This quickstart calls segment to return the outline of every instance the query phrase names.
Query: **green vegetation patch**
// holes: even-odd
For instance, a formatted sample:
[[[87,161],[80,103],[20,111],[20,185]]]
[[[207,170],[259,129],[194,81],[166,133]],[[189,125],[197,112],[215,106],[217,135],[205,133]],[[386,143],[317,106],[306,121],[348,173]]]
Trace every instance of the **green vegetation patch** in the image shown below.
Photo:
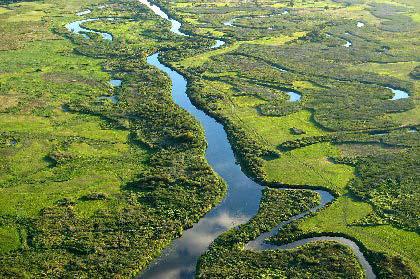
[[[337,164],[329,159],[331,157],[339,156],[339,152],[337,148],[328,143],[319,143],[307,147],[301,148],[288,152],[284,153],[277,159],[266,161],[264,165],[264,169],[267,174],[267,179],[272,182],[279,182],[288,185],[308,185],[312,186],[325,187],[338,194],[344,194],[346,185],[354,175],[353,167],[341,164]]]
[[[5,225],[7,226],[1,226],[0,229],[0,246],[1,248],[0,253],[5,253],[14,250],[19,249],[21,246],[20,237],[19,232],[17,228],[13,226],[9,226]]]
[[[364,202],[358,201],[350,196],[346,195],[340,197],[332,204],[314,216],[308,217],[297,223],[292,223],[290,226],[280,230],[278,235],[272,241],[277,244],[284,244],[298,239],[316,235],[337,235],[349,237],[356,239],[358,243],[362,243],[365,248],[373,254],[378,253],[379,257],[387,260],[374,261],[367,255],[370,253],[365,253],[368,257],[369,262],[373,265],[377,274],[386,274],[386,276],[397,277],[399,272],[406,275],[398,278],[409,278],[419,271],[418,262],[420,253],[418,249],[419,245],[419,239],[417,233],[399,229],[389,225],[376,223],[375,225],[360,225],[359,221],[374,213],[372,206]]]
[[[403,153],[370,157],[360,161],[356,167],[358,175],[352,182],[350,186],[351,191],[359,197],[369,201],[374,207],[380,216],[387,221],[403,228],[415,231],[420,233],[420,224],[418,219],[420,196],[418,189],[418,171],[419,154],[415,152]],[[368,222],[368,224],[375,224],[375,222]]]
[[[0,210],[1,214],[0,273],[2,277],[46,276],[51,277],[132,277],[149,264],[170,241],[195,222],[222,198],[225,186],[204,161],[205,144],[203,131],[195,120],[171,101],[169,80],[164,74],[146,64],[145,57],[158,50],[171,50],[161,56],[189,79],[189,94],[195,103],[224,124],[239,160],[249,174],[262,181],[329,189],[339,196],[333,204],[296,225],[293,232],[282,237],[324,234],[344,235],[355,240],[370,253],[369,258],[379,277],[409,278],[419,274],[418,197],[416,185],[418,164],[418,73],[416,40],[418,36],[418,4],[412,0],[402,2],[342,1],[337,2],[296,0],[286,3],[268,0],[261,2],[155,1],[184,23],[185,32],[199,36],[175,36],[169,32],[170,23],[162,20],[137,1],[104,2],[75,0],[52,2],[3,2],[0,11],[0,156]],[[335,243],[315,243],[290,251],[253,252],[243,249],[245,243],[293,216],[317,204],[319,200],[313,192],[265,190],[259,213],[247,224],[226,233],[216,240],[199,262],[198,276],[205,278],[237,276],[296,277],[362,277],[362,271],[350,249]],[[63,27],[71,21],[83,19],[75,14],[88,8],[92,10],[91,17],[115,19],[86,23],[86,27],[111,33],[114,41],[103,41],[100,35],[89,34],[89,39],[71,33]],[[392,101],[393,93],[388,87],[407,91],[410,98]],[[227,42],[221,49],[208,51],[216,36]],[[289,102],[288,91],[298,92],[302,97],[299,102]],[[115,88],[108,83],[113,78],[122,79],[122,86]]]

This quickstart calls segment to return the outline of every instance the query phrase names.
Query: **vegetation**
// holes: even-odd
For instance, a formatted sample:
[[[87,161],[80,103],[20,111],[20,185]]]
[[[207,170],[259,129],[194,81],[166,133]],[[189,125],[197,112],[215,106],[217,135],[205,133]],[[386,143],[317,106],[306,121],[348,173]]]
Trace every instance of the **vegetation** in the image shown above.
[[[418,211],[417,205],[420,198],[418,191],[415,191],[417,181],[419,181],[416,164],[419,160],[419,153],[412,153],[404,154],[399,153],[398,155],[392,154],[367,158],[358,162],[357,169],[360,175],[352,181],[350,188],[357,196],[370,201],[380,216],[389,222],[403,228],[420,232],[420,224],[417,217]],[[366,224],[374,225],[376,222],[372,220]]]
[[[414,278],[420,276],[418,167],[419,163],[419,51],[416,47],[420,22],[418,2],[411,0],[314,1],[310,0],[274,1],[154,1],[183,23],[183,30],[193,36],[176,36],[169,32],[170,24],[154,15],[137,1],[74,0],[42,1],[0,1],[0,241],[0,277],[133,277],[159,255],[160,251],[220,201],[225,191],[225,185],[206,163],[204,156],[206,145],[203,131],[196,121],[171,101],[169,78],[146,63],[146,56],[161,49],[164,61],[183,74],[189,81],[188,93],[194,103],[223,124],[239,161],[249,175],[267,185],[328,190],[336,196],[334,202],[318,212],[282,228],[272,243],[280,244],[315,235],[338,235],[350,238],[359,244],[379,278]],[[362,278],[363,272],[350,248],[333,242],[311,243],[295,249],[257,252],[244,249],[246,243],[291,217],[315,206],[320,198],[311,190],[277,190],[266,188],[257,215],[246,224],[222,234],[201,258],[197,270],[198,278],[233,277],[261,278],[284,277],[313,278]],[[84,18],[75,14],[86,9],[93,11],[88,17],[102,20],[84,23],[84,27],[111,34],[114,40],[108,41],[94,33],[78,35],[66,30],[65,24]],[[227,42],[219,49],[209,50],[216,38]],[[408,98],[392,100],[396,90],[407,92]],[[302,98],[292,103],[287,92],[298,92]],[[122,86],[113,87],[108,83],[113,78],[122,80]]]

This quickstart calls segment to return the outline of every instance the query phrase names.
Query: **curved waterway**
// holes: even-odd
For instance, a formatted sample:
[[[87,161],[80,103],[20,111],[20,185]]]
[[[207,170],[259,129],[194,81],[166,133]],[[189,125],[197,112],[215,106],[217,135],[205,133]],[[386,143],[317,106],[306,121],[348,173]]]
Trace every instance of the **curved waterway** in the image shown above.
[[[224,179],[228,186],[228,193],[222,202],[203,217],[190,229],[186,230],[180,238],[174,240],[170,246],[163,251],[161,256],[140,275],[141,278],[165,279],[178,278],[194,278],[196,265],[199,258],[219,235],[229,229],[245,223],[251,219],[257,213],[264,188],[245,175],[236,161],[233,151],[223,126],[215,120],[193,105],[187,94],[187,81],[181,74],[161,63],[159,59],[159,52],[147,57],[148,64],[156,67],[167,74],[170,78],[172,83],[172,96],[175,103],[195,117],[201,124],[204,129],[208,146],[206,152],[206,158],[214,170]],[[333,201],[333,196],[324,190],[316,190],[321,196],[321,204],[307,212],[297,215],[280,224],[270,232],[264,234],[247,244],[246,248],[256,250],[289,249],[297,247],[305,243],[321,240],[333,240],[349,246],[353,249],[364,269],[368,278],[375,278],[372,269],[357,246],[353,241],[339,237],[321,237],[305,239],[282,246],[274,246],[263,242],[266,238],[275,235],[281,227],[308,214],[322,208],[328,203]],[[156,14],[172,23],[171,31],[177,35],[188,36],[180,31],[181,24],[167,15],[158,7],[145,0],[138,0],[148,7]],[[80,35],[79,28],[67,28],[71,31]],[[219,47],[223,45],[222,41],[217,41],[213,48]],[[80,21],[68,24],[68,26],[80,26]],[[98,32],[84,28],[83,32]],[[83,22],[98,20],[99,19],[88,19]],[[292,189],[282,188],[286,191]],[[109,39],[102,35],[105,40]]]
[[[84,28],[82,25],[85,23],[97,21],[101,20],[100,18],[89,18],[91,19],[86,19],[77,21],[70,23],[65,26],[70,32],[81,35],[86,39],[90,39],[87,33],[92,33],[101,35],[104,40],[110,41],[114,40],[111,34],[104,32],[95,31],[90,29]],[[115,19],[111,18],[104,18],[103,20],[107,20],[111,21]],[[90,10],[89,13],[91,12]]]
[[[145,5],[157,15],[162,18],[169,21],[171,23],[171,27],[170,31],[175,34],[183,36],[189,36],[181,31],[180,32],[181,25],[182,24],[178,21],[169,17],[161,8],[151,3],[147,0],[139,0],[139,2]]]

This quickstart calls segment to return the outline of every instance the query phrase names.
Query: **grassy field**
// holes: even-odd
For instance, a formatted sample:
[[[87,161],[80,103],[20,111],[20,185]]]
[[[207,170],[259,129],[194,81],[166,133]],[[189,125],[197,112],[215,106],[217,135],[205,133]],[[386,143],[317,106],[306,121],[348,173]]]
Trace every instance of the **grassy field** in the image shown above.
[[[353,176],[353,168],[345,165],[335,164],[328,160],[329,157],[341,156],[338,148],[328,143],[321,143],[315,145],[284,153],[277,159],[269,160],[264,163],[263,168],[269,182],[281,182],[285,184],[296,185],[308,185],[326,187],[337,193],[343,193],[344,189],[348,182]],[[231,118],[234,125],[241,125],[249,133],[262,141],[262,143],[274,149],[280,144],[286,141],[300,139],[307,136],[319,136],[329,134],[318,127],[311,121],[311,112],[303,110],[281,117],[270,117],[262,116],[257,112],[257,106],[264,102],[253,97],[245,96],[231,97],[232,103],[231,108],[227,109],[225,113]],[[305,135],[296,135],[291,132],[292,127],[305,131]]]

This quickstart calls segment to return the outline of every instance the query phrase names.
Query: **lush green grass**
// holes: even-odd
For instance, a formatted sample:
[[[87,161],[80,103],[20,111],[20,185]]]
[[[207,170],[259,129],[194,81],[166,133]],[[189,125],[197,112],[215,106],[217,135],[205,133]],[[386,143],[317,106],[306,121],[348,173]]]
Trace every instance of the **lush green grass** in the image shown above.
[[[269,45],[278,46],[283,45],[288,42],[303,36],[306,34],[303,32],[298,32],[290,36],[268,37],[250,41],[242,41],[236,42],[225,47],[211,51],[206,51],[205,53],[184,59],[176,64],[178,67],[191,68],[200,66],[204,64],[209,61],[210,61],[211,57],[228,53],[233,51],[237,49],[241,44],[248,43],[258,45]]]
[[[4,226],[0,227],[0,251],[1,253],[5,253],[19,248],[21,245],[18,229],[15,227],[5,225],[7,226]]]
[[[271,182],[280,182],[293,185],[309,185],[326,187],[337,193],[342,193],[346,185],[353,175],[353,167],[333,163],[327,159],[331,157],[341,156],[338,148],[329,144],[317,144],[309,147],[296,150],[281,154],[280,158],[271,160],[264,163],[263,169],[267,176],[267,180]],[[320,136],[328,133],[313,125],[310,112],[304,110],[282,117],[266,117],[258,114],[256,107],[263,102],[254,97],[242,96],[231,98],[234,107],[226,110],[226,114],[230,114],[234,125],[241,125],[252,135],[256,134],[256,138],[261,140],[262,144],[266,144],[272,148],[276,148],[280,143],[290,140],[294,140],[308,136]],[[291,131],[292,128],[297,128],[304,131],[305,135],[294,135]]]
[[[282,154],[279,159],[270,160],[265,163],[264,168],[269,181],[295,185],[308,185],[321,187],[325,187],[338,194],[343,194],[347,184],[354,174],[354,169],[350,166],[334,163],[327,158],[332,157],[339,156],[340,153],[337,148],[328,143],[321,143],[287,152]]]
[[[2,161],[9,171],[2,173],[0,180],[3,185],[15,186],[3,188],[0,195],[2,213],[16,216],[31,217],[36,216],[42,208],[53,205],[62,198],[76,199],[91,192],[102,192],[110,194],[117,194],[126,181],[133,179],[138,172],[143,169],[142,161],[147,160],[147,151],[131,146],[128,140],[129,131],[116,130],[106,127],[107,123],[97,116],[82,115],[64,112],[60,107],[73,100],[92,100],[112,90],[108,84],[111,75],[102,71],[103,60],[91,59],[72,53],[72,46],[68,41],[56,40],[47,42],[34,42],[20,49],[0,53],[0,67],[4,73],[0,77],[2,88],[2,98],[15,100],[2,109],[6,113],[0,114],[0,124],[2,132],[13,136],[17,141],[17,145],[1,149],[4,156]],[[74,160],[68,164],[57,168],[51,168],[51,162],[45,159],[55,152],[65,152],[67,157]],[[73,168],[74,170],[65,181],[60,181],[59,176]],[[50,6],[40,5],[36,9],[44,9]],[[28,4],[31,8],[36,3]],[[31,16],[28,21],[34,20]],[[24,8],[28,8],[25,3]]]
[[[232,99],[236,106],[232,110],[232,114],[242,121],[246,127],[251,132],[255,132],[274,147],[276,147],[285,141],[294,140],[308,136],[318,136],[326,134],[326,132],[313,125],[311,118],[311,112],[303,110],[283,117],[268,117],[262,116],[257,113],[256,107],[262,103],[260,100],[248,97],[236,97]],[[303,135],[296,135],[291,132],[290,128],[298,128],[306,133]]]

